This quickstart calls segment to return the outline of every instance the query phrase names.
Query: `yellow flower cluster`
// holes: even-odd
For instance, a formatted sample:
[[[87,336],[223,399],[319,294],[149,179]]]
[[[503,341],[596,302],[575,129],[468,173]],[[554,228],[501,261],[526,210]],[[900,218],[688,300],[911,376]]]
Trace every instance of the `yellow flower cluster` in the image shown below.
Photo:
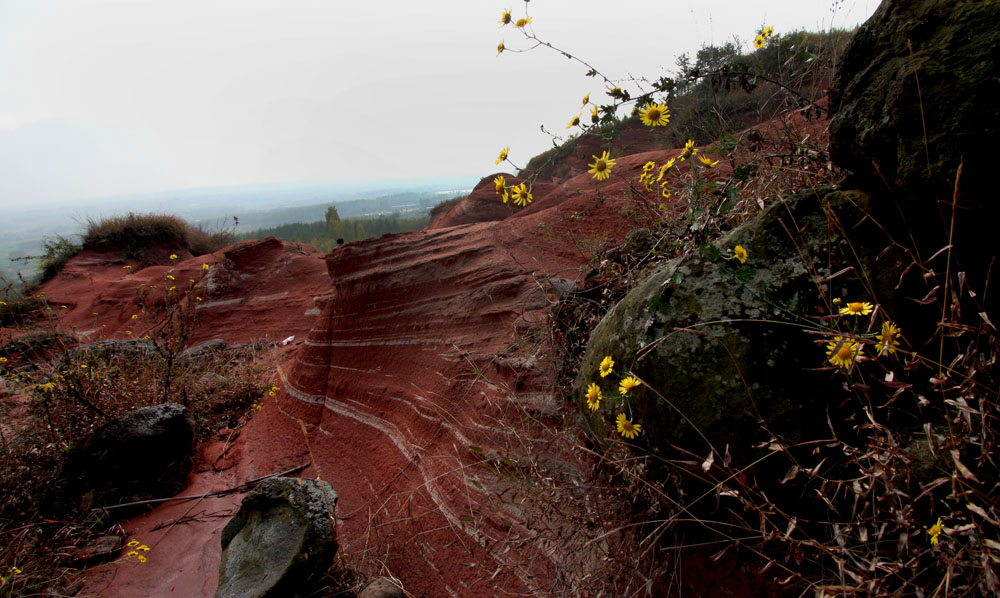
[[[632,421],[625,413],[619,413],[616,418],[616,425],[618,433],[624,438],[633,439],[641,432],[641,425]],[[600,407],[603,396],[601,389],[597,383],[590,383],[585,394],[586,404],[589,409],[596,412]],[[641,386],[642,382],[633,376],[627,376],[620,381],[618,388],[620,398],[624,398],[632,389]],[[599,366],[599,373],[602,378],[609,376],[613,371],[615,363],[613,358],[609,355],[604,357]]]
[[[864,338],[837,336],[827,344],[827,359],[831,364],[840,368],[844,371],[848,371],[857,360],[866,343]],[[896,352],[899,346],[902,335],[901,329],[891,321],[887,320],[882,323],[880,332],[875,335],[877,355],[881,356],[890,355]],[[839,308],[839,315],[858,317],[869,315],[875,310],[875,306],[870,302],[857,301],[849,302]],[[839,298],[835,298],[832,303],[835,307],[839,306],[844,302]]]
[[[147,562],[147,557],[142,552],[147,552],[151,549],[146,545],[141,543],[137,540],[133,540],[127,543],[127,547],[131,549],[126,555],[126,558],[135,558],[138,562],[143,563]]]
[[[754,42],[754,47],[758,49],[762,48],[766,43],[767,39],[773,35],[774,30],[772,26],[767,26],[756,35]]]
[[[517,206],[525,207],[532,202],[533,197],[527,184],[523,182],[519,185],[513,185],[507,186],[505,179],[503,175],[499,175],[493,179],[495,186],[495,191],[501,198],[505,205],[512,196],[515,203]]]

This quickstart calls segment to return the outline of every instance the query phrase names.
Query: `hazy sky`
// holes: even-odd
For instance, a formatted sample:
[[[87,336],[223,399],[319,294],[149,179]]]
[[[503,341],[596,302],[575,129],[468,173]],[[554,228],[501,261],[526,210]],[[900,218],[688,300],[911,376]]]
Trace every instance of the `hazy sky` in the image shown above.
[[[490,174],[500,148],[511,146],[510,157],[520,165],[552,144],[539,125],[562,135],[586,93],[602,96],[603,85],[583,76],[586,69],[545,48],[496,56],[501,39],[511,51],[529,45],[513,27],[500,28],[497,21],[505,7],[522,17],[527,5],[536,35],[583,58],[613,78],[647,75],[654,78],[672,71],[676,55],[737,38],[747,44],[761,25],[772,25],[778,33],[804,28],[853,27],[874,12],[878,0],[669,1],[607,0],[427,0],[0,0],[0,204],[49,201],[176,188],[285,181],[330,181]]]

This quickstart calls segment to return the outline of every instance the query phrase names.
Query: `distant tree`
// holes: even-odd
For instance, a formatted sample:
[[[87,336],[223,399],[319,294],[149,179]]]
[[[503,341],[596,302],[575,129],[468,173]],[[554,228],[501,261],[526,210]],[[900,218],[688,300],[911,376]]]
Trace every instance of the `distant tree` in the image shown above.
[[[331,205],[327,210],[325,215],[326,229],[326,238],[335,238],[341,234],[341,226],[342,226],[340,217],[336,207]]]

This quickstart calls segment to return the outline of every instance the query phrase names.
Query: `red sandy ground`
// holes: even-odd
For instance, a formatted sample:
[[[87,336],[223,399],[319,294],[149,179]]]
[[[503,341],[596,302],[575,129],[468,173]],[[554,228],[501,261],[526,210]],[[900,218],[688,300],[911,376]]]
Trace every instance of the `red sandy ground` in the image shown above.
[[[637,207],[626,191],[649,159],[662,163],[679,150],[659,150],[619,158],[609,181],[597,183],[585,173],[558,184],[538,185],[529,209],[497,208],[491,175],[430,230],[385,236],[347,245],[324,257],[304,246],[272,240],[241,243],[223,252],[126,274],[114,256],[83,253],[43,289],[53,304],[67,305],[62,322],[86,335],[122,338],[137,307],[135,298],[139,284],[162,297],[164,274],[195,281],[203,297],[196,340],[222,338],[232,343],[297,336],[279,375],[281,390],[230,443],[220,441],[200,448],[201,460],[183,496],[231,488],[258,477],[308,463],[302,477],[323,477],[338,491],[337,526],[343,561],[367,573],[396,575],[413,596],[588,596],[587,575],[598,580],[615,556],[614,520],[594,527],[596,504],[586,484],[592,464],[582,451],[566,450],[574,407],[556,401],[554,352],[545,334],[546,310],[556,300],[548,279],[566,279],[573,287],[597,244],[618,245],[633,224],[629,214]],[[110,565],[89,575],[83,595],[109,597],[162,596],[209,597],[216,588],[220,532],[242,497],[237,495],[168,504],[123,523],[129,534],[152,547],[147,564]],[[825,136],[825,123],[806,122],[793,114],[794,135]],[[773,144],[782,144],[784,127],[777,121],[768,125]],[[211,266],[205,281],[200,280],[203,262]]]

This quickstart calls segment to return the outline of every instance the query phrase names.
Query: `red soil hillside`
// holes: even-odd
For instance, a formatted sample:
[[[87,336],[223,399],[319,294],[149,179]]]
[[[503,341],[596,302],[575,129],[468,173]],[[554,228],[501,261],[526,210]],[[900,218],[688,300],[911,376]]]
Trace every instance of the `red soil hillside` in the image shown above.
[[[294,333],[305,339],[281,373],[281,390],[225,450],[224,465],[193,473],[187,495],[234,486],[254,478],[306,463],[302,477],[323,477],[338,491],[337,531],[344,561],[371,574],[393,574],[413,596],[444,597],[519,595],[544,596],[588,595],[585,579],[603,579],[621,546],[616,520],[601,520],[588,480],[592,465],[584,451],[572,448],[573,408],[556,400],[554,350],[546,331],[547,310],[561,293],[576,286],[596,248],[617,246],[633,226],[632,215],[639,206],[629,193],[647,160],[662,162],[680,152],[676,148],[620,157],[609,181],[597,183],[586,172],[536,195],[533,205],[497,220],[488,201],[498,202],[489,176],[474,193],[483,222],[385,236],[346,245],[325,257],[326,276],[318,256],[299,246],[269,241],[242,244],[213,256],[199,338],[280,338]],[[124,525],[128,532],[153,547],[148,564],[115,566],[91,577],[86,591],[95,596],[212,596],[217,578],[219,532],[239,502],[231,497],[163,506]],[[149,285],[159,284],[166,268],[150,269],[122,278],[120,263],[64,273],[45,290],[54,301],[77,299],[65,321],[84,326],[96,310],[99,323],[117,332],[129,316],[138,275]],[[786,138],[823,137],[825,124],[794,119],[767,125],[773,153],[786,153]],[[175,266],[181,275],[196,278],[203,259],[196,258]],[[216,445],[203,450],[214,461],[223,449]]]

